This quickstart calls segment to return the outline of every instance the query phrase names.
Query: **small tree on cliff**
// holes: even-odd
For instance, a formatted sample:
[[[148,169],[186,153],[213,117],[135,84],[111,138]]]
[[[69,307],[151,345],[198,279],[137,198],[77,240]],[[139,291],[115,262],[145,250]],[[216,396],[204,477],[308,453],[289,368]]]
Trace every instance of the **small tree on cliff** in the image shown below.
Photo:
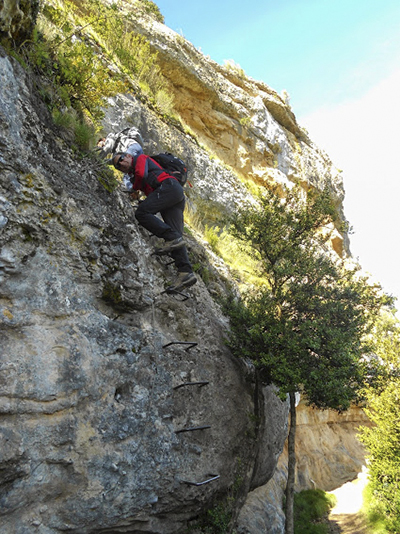
[[[353,269],[346,268],[343,262],[325,246],[330,237],[328,229],[334,219],[336,211],[329,192],[310,190],[306,193],[298,186],[290,190],[283,187],[283,194],[274,189],[263,194],[260,199],[260,207],[248,208],[233,218],[231,233],[242,242],[248,253],[257,260],[260,272],[266,282],[265,286],[252,289],[239,301],[232,299],[228,303],[231,325],[230,347],[236,355],[253,360],[265,382],[277,384],[281,397],[290,397],[290,414],[288,479],[286,493],[286,534],[292,534],[294,529],[293,512],[295,470],[295,435],[296,423],[295,392],[302,392],[309,404],[319,408],[330,408],[343,412],[355,400],[366,376],[367,365],[362,355],[368,350],[365,344],[365,337],[372,325],[373,320],[386,299],[379,287],[372,286]]]

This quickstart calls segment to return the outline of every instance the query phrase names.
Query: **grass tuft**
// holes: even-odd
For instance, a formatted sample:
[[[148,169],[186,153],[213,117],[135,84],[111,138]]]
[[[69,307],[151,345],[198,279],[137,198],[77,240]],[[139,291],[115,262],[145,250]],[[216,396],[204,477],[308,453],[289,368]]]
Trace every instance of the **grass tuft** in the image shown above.
[[[295,526],[294,530],[295,534],[329,534],[330,530],[328,525],[320,522],[327,515],[329,511],[336,503],[336,498],[332,495],[326,493],[321,490],[307,490],[295,494],[294,501],[294,514]]]

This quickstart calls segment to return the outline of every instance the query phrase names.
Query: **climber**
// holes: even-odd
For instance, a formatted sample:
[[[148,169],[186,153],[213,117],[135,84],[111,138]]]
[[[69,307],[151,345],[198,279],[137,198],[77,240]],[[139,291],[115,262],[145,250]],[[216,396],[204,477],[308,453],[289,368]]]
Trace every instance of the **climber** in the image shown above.
[[[139,203],[135,216],[139,224],[158,237],[165,239],[165,244],[154,251],[155,255],[171,255],[174,260],[178,273],[175,282],[167,288],[168,292],[177,291],[195,284],[197,280],[189,260],[185,243],[183,237],[183,215],[185,204],[185,198],[183,188],[177,179],[165,171],[159,164],[143,153],[132,154],[127,151],[115,153],[112,159],[114,167],[129,177],[133,191],[131,197],[137,199],[141,191],[146,195],[146,199]],[[162,220],[157,217],[157,213],[161,214]]]
[[[126,150],[125,153],[130,155],[134,158],[142,154],[143,154],[143,147],[137,142],[133,142],[135,143],[130,144]],[[134,199],[138,197],[133,191],[133,185],[131,179],[130,173],[126,172],[128,173],[124,173],[123,182],[127,191],[131,194],[131,198]],[[112,160],[114,164],[114,156]]]

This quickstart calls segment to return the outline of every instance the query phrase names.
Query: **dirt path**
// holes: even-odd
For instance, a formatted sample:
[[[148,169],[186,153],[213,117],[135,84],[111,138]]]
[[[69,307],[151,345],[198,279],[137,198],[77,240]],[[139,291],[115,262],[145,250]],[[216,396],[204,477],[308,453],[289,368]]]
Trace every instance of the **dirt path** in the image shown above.
[[[370,534],[370,531],[367,526],[365,520],[361,514],[331,514],[329,517],[329,526],[331,534]]]
[[[367,481],[367,474],[365,470],[357,477],[357,479],[344,485],[331,493],[335,495],[337,499],[337,504],[331,511],[328,520],[331,534],[371,534],[368,528],[365,520],[361,512],[362,504],[362,493]]]

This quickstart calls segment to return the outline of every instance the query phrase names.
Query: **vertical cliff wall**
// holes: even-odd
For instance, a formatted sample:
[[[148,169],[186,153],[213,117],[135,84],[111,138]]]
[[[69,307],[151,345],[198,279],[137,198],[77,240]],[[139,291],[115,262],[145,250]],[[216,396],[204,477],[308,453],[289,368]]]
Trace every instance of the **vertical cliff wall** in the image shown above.
[[[283,532],[279,490],[270,484],[283,448],[287,429],[287,405],[276,398],[272,388],[259,388],[251,365],[233,358],[223,342],[229,325],[213,297],[224,294],[230,271],[210,250],[193,228],[186,234],[191,260],[209,273],[188,291],[188,299],[175,299],[163,292],[175,271],[150,255],[156,240],[135,224],[134,207],[120,186],[111,192],[105,188],[90,159],[77,158],[60,136],[25,71],[1,49],[0,56],[0,418],[0,527],[5,534],[36,532],[40,534],[121,532],[178,533],[197,523],[201,515],[236,491],[236,515],[248,496],[238,521],[240,532]],[[133,93],[110,99],[103,126],[105,134],[133,124],[142,130],[147,154],[168,149],[187,160],[193,187],[186,190],[190,209],[206,223],[222,222],[226,213],[251,200],[249,184],[302,182],[305,187],[330,184],[342,217],[343,183],[328,157],[313,144],[283,100],[265,84],[241,77],[209,60],[171,30],[149,18],[137,16],[131,1],[122,4],[137,30],[150,39],[180,115],[179,124],[166,120]],[[347,250],[347,236],[337,232],[332,244],[340,255]],[[348,451],[342,450],[329,467],[332,475]],[[310,465],[304,465],[304,480],[315,477]]]
[[[107,192],[88,165],[76,159],[53,130],[46,111],[30,93],[29,81],[17,63],[3,55],[0,59],[2,90],[0,101],[1,132],[0,187],[1,214],[0,291],[1,364],[0,405],[2,421],[0,436],[1,532],[88,532],[177,532],[218,500],[239,478],[244,496],[254,477],[261,483],[271,477],[285,437],[287,412],[285,402],[273,410],[274,425],[268,423],[268,405],[262,424],[255,429],[254,417],[259,408],[254,393],[254,371],[230,355],[223,343],[227,323],[201,279],[185,301],[176,300],[162,291],[173,271],[150,256],[153,242],[134,222],[134,209],[122,191]],[[257,437],[272,451],[267,457],[257,447]],[[188,236],[192,254],[202,248]],[[204,487],[191,484],[217,477]],[[142,125],[154,125],[155,117],[148,123],[143,109]],[[180,431],[199,427],[206,428],[188,432]]]
[[[162,24],[148,17],[138,17],[131,2],[127,2],[125,9],[127,18],[133,21],[131,28],[147,37],[157,54],[162,72],[169,85],[169,90],[174,98],[174,107],[178,112],[183,124],[193,132],[202,146],[214,157],[234,171],[237,176],[247,181],[266,186],[270,183],[288,183],[296,181],[308,186],[322,187],[328,183],[336,199],[338,212],[344,220],[343,205],[344,192],[341,174],[333,165],[328,155],[319,149],[310,139],[306,131],[299,126],[291,109],[277,93],[265,83],[256,81],[236,71],[219,65],[205,56],[181,36]],[[200,187],[204,196],[203,186],[205,178],[211,196],[210,200],[230,189],[228,184],[222,187],[208,181],[209,176],[200,170],[203,177],[193,194],[197,195]],[[339,254],[348,252],[348,236],[336,231],[332,245]],[[162,142],[168,146],[171,140],[168,135]],[[198,179],[197,168],[195,164],[193,168]]]

